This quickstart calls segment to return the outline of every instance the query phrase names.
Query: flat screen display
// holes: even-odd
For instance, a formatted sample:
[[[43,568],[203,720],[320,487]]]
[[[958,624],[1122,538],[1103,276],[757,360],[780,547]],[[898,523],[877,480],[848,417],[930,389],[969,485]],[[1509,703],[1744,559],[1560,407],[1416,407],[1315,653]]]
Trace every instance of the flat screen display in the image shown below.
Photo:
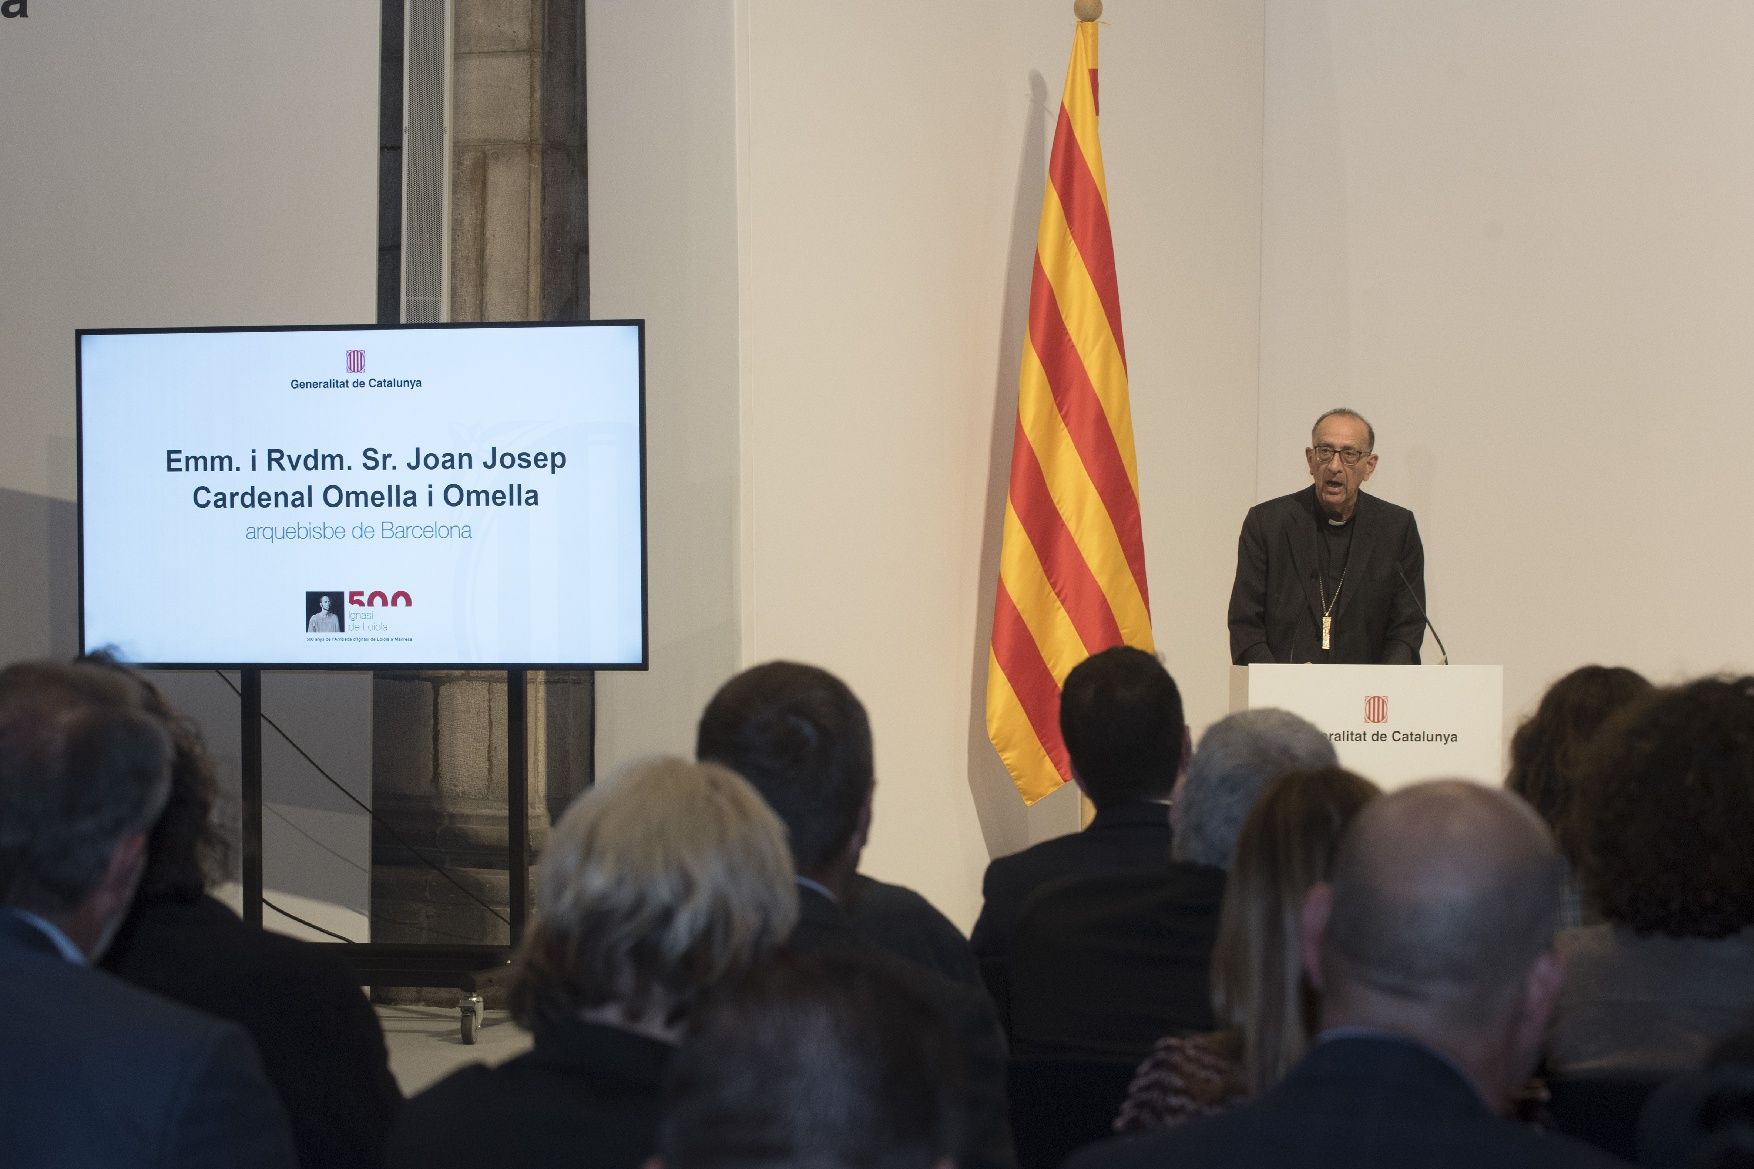
[[[646,661],[642,322],[592,324],[91,330],[77,333],[82,645],[110,647],[131,663],[161,667],[478,668],[535,667],[640,668]]]

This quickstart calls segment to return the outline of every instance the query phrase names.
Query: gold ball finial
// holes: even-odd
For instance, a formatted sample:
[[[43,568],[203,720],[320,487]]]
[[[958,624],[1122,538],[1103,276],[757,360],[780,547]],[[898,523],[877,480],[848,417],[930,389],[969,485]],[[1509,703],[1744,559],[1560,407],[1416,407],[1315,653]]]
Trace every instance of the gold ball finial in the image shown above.
[[[1093,22],[1099,20],[1102,14],[1103,8],[1102,0],[1074,0],[1074,13],[1079,22]]]

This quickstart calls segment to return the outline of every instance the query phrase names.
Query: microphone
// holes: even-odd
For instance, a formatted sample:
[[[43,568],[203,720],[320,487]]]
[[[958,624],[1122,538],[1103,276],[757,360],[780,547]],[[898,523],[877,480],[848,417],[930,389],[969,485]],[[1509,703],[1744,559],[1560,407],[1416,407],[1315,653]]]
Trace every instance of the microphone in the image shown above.
[[[1412,598],[1426,628],[1430,630],[1439,648],[1443,664],[1447,666],[1449,662],[1446,650],[1434,626],[1431,622],[1415,590],[1411,586],[1400,566],[1396,564],[1397,575]]]

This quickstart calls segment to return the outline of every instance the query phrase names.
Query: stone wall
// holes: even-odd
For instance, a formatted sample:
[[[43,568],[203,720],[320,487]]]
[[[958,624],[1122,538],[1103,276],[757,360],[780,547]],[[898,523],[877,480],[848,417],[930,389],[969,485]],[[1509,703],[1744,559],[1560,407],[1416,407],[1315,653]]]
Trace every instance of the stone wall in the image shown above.
[[[449,319],[456,321],[575,320],[587,317],[581,0],[457,0],[454,8],[451,164]],[[374,683],[374,802],[381,821],[373,833],[372,934],[374,941],[506,943],[508,907],[506,684],[503,676],[484,672],[379,672]],[[549,824],[593,778],[594,678],[583,672],[532,672],[527,683],[531,851],[540,853]],[[451,1000],[447,992],[392,991],[380,998]]]

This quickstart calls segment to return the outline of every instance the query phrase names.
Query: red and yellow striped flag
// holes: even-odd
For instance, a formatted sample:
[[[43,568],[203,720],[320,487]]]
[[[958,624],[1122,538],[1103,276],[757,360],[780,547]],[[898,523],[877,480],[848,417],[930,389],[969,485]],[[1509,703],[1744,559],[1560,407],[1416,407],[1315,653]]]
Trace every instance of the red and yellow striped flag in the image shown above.
[[[986,701],[988,734],[1027,803],[1035,803],[1071,776],[1058,725],[1059,690],[1067,673],[1088,655],[1121,643],[1153,649],[1138,501],[1138,485],[1121,320],[1098,126],[1096,22],[1079,22],[1054,138],[1039,228],[995,608]]]

